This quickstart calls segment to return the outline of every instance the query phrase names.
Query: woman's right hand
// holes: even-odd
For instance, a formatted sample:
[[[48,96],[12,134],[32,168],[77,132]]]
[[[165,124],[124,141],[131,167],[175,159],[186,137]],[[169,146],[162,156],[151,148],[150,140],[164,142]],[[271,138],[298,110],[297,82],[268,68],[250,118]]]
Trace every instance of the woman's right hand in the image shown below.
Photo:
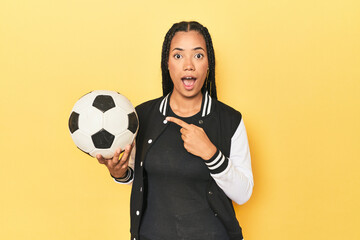
[[[105,159],[101,154],[97,154],[96,157],[98,161],[100,164],[104,164],[108,169],[111,175],[115,178],[121,178],[125,177],[127,172],[129,160],[130,158],[130,154],[133,146],[131,145],[127,145],[123,154],[120,159],[121,149],[117,149],[112,159]]]

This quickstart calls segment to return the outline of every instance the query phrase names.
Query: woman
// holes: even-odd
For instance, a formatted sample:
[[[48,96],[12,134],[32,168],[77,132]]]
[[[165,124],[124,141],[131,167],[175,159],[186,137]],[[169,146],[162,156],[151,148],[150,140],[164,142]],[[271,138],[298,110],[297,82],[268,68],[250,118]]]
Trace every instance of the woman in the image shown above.
[[[101,155],[97,156],[99,162],[106,165],[115,181],[122,183],[133,183],[131,198],[131,240],[172,240],[181,239],[232,240],[243,239],[241,228],[237,222],[231,200],[239,204],[245,203],[251,196],[253,184],[250,155],[245,127],[240,113],[217,100],[215,81],[215,58],[211,38],[207,28],[196,22],[181,22],[173,25],[166,35],[162,50],[162,59],[163,97],[146,102],[136,107],[140,123],[136,143],[136,157],[129,157],[133,146],[127,146],[121,158],[119,149],[113,159],[104,159]]]

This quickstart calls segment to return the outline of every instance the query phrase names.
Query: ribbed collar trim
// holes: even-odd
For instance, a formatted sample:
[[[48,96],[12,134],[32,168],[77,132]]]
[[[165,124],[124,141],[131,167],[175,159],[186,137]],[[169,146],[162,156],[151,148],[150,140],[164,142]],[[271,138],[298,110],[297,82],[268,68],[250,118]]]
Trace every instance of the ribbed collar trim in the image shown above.
[[[209,96],[208,91],[205,91],[205,95],[204,93],[203,96],[201,110],[201,116],[204,117],[210,114],[212,105],[212,99],[210,95]],[[170,100],[169,102],[171,93],[169,93],[163,98],[160,104],[159,110],[160,112],[163,116],[167,116],[167,113],[169,108]]]

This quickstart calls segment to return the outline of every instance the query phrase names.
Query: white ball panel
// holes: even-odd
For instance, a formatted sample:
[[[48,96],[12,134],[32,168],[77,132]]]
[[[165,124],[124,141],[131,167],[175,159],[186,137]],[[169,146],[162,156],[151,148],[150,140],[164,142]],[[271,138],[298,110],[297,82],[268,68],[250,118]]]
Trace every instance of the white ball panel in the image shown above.
[[[99,110],[91,106],[79,112],[79,129],[80,129],[90,136],[99,131],[103,128],[103,113]]]
[[[90,155],[94,157],[96,157],[97,154],[101,154],[105,159],[109,159],[112,158],[115,152],[110,149],[94,149],[94,150],[90,152]]]
[[[95,148],[95,147],[90,136],[79,129],[72,134],[71,135],[72,138],[77,147],[78,147],[82,150],[88,153],[94,150]]]
[[[92,106],[92,104],[96,96],[93,91],[81,97],[75,104],[72,110],[78,113],[79,113],[84,109],[89,108],[87,107]]]
[[[113,134],[113,135],[117,135],[120,134],[126,130],[127,130],[128,126],[128,117],[126,113],[120,108],[116,107],[109,110],[104,113],[103,124],[104,129]]]
[[[133,106],[129,100],[124,96],[119,94],[116,94],[116,96],[113,96],[114,101],[116,106],[119,107],[124,110],[125,113],[127,114],[132,112],[135,111]]]
[[[135,136],[133,133],[127,130],[122,133],[123,134],[116,135],[113,143],[111,149],[114,149],[114,151],[119,148],[121,148],[121,150],[124,150],[127,145],[132,144],[133,141]]]

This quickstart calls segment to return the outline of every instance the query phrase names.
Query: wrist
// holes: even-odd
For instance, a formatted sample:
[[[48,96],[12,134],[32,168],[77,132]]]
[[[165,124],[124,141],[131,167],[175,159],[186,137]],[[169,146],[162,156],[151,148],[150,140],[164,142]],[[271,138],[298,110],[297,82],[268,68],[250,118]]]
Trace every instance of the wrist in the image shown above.
[[[206,161],[210,159],[216,154],[217,150],[217,148],[213,145],[209,148],[207,148],[207,150],[202,157],[202,159]]]
[[[134,172],[132,168],[130,167],[128,167],[126,171],[124,176],[121,178],[116,178],[112,175],[111,175],[113,178],[115,182],[122,183],[130,183],[133,179]]]
[[[121,173],[119,174],[120,173],[116,174],[110,173],[113,178],[116,179],[123,179],[127,176],[128,172],[128,167],[125,172],[122,174]]]

